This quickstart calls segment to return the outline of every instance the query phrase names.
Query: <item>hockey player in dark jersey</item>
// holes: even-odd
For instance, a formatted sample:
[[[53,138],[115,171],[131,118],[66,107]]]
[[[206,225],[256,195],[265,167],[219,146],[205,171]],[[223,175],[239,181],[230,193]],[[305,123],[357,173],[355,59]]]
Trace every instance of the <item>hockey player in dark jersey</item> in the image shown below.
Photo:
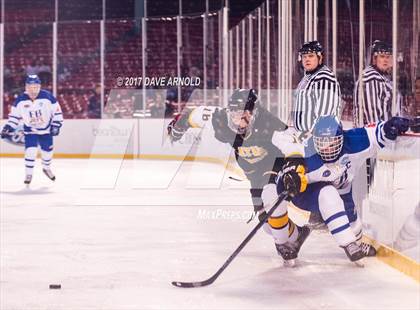
[[[268,208],[267,204],[273,205],[273,199],[276,195],[275,179],[284,162],[284,158],[277,147],[271,142],[274,133],[282,133],[287,129],[287,125],[259,105],[257,92],[253,89],[237,89],[232,94],[226,108],[201,106],[194,109],[185,109],[168,125],[168,133],[173,142],[178,141],[189,128],[202,127],[211,120],[211,125],[214,130],[214,136],[218,141],[229,144],[233,147],[238,165],[242,168],[251,185],[250,191],[255,211],[260,213],[259,219],[263,218],[264,208]],[[269,218],[264,230],[273,235],[278,253],[282,256],[285,261],[296,258],[300,248],[310,231],[307,226],[300,227],[296,225],[288,218],[287,205],[283,205]]]

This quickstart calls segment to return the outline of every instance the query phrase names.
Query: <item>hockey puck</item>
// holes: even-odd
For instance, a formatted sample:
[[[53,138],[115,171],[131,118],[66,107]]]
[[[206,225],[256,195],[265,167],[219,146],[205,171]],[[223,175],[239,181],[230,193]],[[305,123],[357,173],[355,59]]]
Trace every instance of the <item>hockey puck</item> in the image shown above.
[[[49,289],[61,289],[61,284],[50,284],[49,287]]]

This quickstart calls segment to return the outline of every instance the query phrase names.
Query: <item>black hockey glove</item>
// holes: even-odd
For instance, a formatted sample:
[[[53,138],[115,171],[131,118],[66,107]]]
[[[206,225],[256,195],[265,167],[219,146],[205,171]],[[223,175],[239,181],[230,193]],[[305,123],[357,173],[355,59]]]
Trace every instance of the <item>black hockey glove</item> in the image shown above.
[[[385,137],[391,140],[396,140],[397,136],[398,136],[408,131],[409,127],[409,120],[405,118],[399,117],[392,117],[391,119],[385,122],[383,127],[385,135]]]
[[[169,135],[171,142],[175,142],[180,140],[189,127],[188,120],[188,118],[191,112],[191,110],[185,108],[185,109],[170,122],[167,128],[168,135]]]
[[[60,127],[56,126],[51,126],[50,132],[52,136],[58,136],[60,132]]]
[[[3,139],[10,136],[14,131],[14,130],[10,125],[6,124],[3,128],[1,132],[1,138]]]
[[[234,132],[228,127],[228,118],[227,113],[225,109],[220,109],[216,108],[212,115],[212,124],[215,134],[215,138],[220,141],[224,143],[233,143],[235,136]]]
[[[286,162],[283,168],[282,182],[283,182],[284,189],[288,192],[289,196],[293,197],[300,193],[305,191],[307,186],[307,178],[305,174],[305,168],[303,164],[303,158],[293,158],[289,159],[286,159]]]

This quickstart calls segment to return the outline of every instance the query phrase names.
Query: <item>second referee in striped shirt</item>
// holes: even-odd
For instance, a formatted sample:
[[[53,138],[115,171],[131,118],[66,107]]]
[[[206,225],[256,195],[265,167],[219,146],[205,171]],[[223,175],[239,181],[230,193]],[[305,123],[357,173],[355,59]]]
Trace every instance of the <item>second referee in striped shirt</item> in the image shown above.
[[[340,86],[333,72],[323,63],[324,51],[322,45],[317,41],[311,41],[303,44],[299,51],[299,60],[304,68],[305,74],[298,85],[294,95],[293,118],[294,127],[298,131],[304,134],[309,133],[317,120],[320,116],[329,115],[334,115],[340,118],[342,104]]]
[[[365,125],[382,121],[387,121],[393,116],[392,109],[393,87],[391,78],[392,64],[392,46],[385,41],[375,40],[371,47],[371,63],[362,73],[361,79],[357,80],[354,91],[354,122],[356,126]],[[397,91],[397,100],[396,115],[400,115],[401,103],[401,97]],[[361,87],[362,95],[359,100],[359,88]]]

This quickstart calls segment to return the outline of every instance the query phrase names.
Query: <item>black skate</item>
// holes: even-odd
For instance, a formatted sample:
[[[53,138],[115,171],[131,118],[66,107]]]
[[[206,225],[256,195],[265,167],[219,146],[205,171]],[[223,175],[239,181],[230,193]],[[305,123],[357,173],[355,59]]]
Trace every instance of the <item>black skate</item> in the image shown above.
[[[296,226],[298,230],[298,236],[296,241],[294,242],[287,242],[283,244],[275,244],[278,253],[285,261],[289,260],[296,259],[300,250],[301,247],[309,235],[311,231],[311,229],[306,225],[301,227],[296,225]]]
[[[56,177],[55,176],[50,169],[43,169],[44,174],[50,179],[50,180],[55,181]]]
[[[366,257],[372,257],[376,256],[377,252],[375,248],[370,244],[364,243],[366,242],[361,242],[361,244],[360,246],[362,251]]]
[[[298,252],[297,252],[295,247],[291,243],[287,242],[286,243],[280,244],[275,243],[276,248],[277,252],[283,259],[285,261],[296,259],[297,257]]]
[[[328,231],[328,230],[327,226],[322,218],[321,214],[318,212],[311,212],[310,215],[308,223],[308,225],[312,231],[313,230]]]
[[[306,225],[305,225],[301,227],[300,226],[296,226],[298,230],[298,235],[297,240],[292,244],[295,246],[297,253],[299,252],[301,247],[309,235],[311,231],[310,227]]]
[[[361,246],[359,246],[356,242],[352,242],[346,246],[342,247],[344,250],[349,259],[353,262],[355,262],[365,257],[365,253],[363,251]]]
[[[26,175],[24,182],[24,184],[29,185],[31,183],[32,179],[32,175]]]

